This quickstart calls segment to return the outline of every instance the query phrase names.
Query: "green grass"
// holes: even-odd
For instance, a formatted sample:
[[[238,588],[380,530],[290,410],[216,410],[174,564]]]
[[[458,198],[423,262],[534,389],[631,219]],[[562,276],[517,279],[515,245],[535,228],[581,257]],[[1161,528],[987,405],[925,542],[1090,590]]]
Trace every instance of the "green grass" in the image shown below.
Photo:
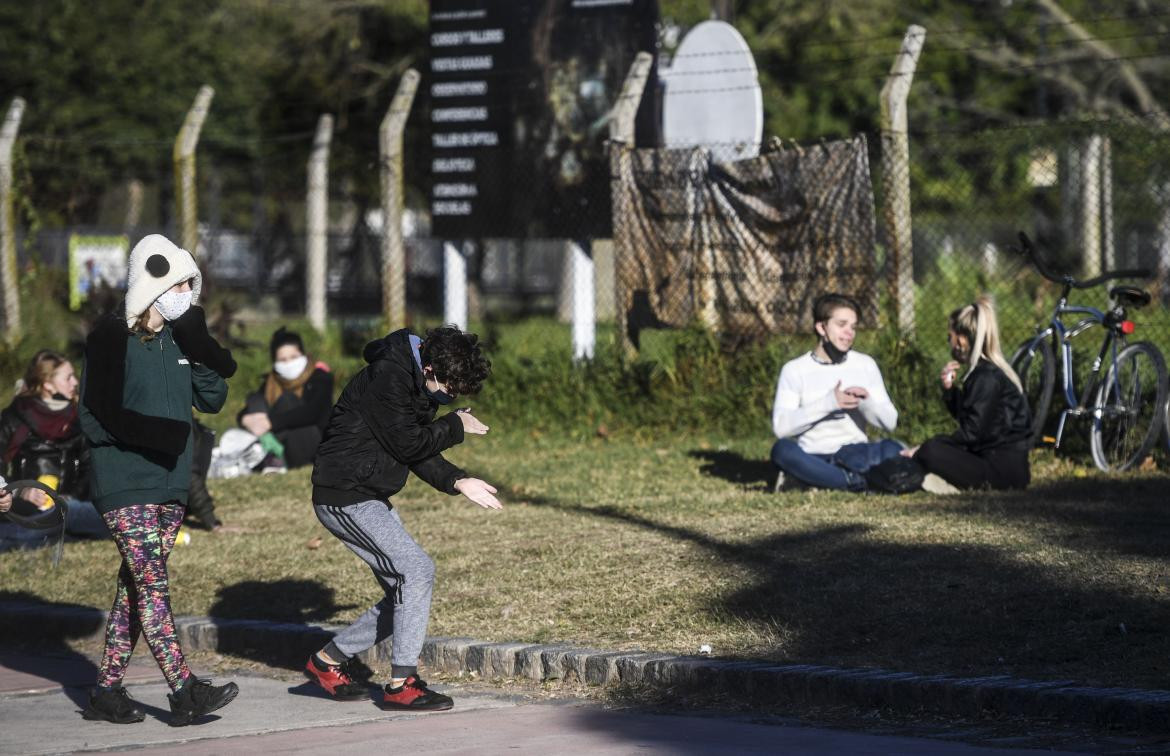
[[[1002,674],[1110,685],[1165,687],[1170,655],[1170,571],[1165,548],[1170,512],[1164,505],[1164,477],[1152,473],[1106,478],[1047,452],[1037,453],[1037,482],[1025,493],[887,497],[818,492],[768,493],[767,437],[729,441],[682,434],[569,441],[557,434],[496,424],[492,434],[452,450],[451,459],[499,486],[506,509],[495,513],[435,492],[414,478],[395,501],[409,529],[435,559],[439,570],[429,633],[499,640],[570,643],[605,648],[694,652],[705,642],[720,656],[974,675]],[[193,532],[191,545],[177,547],[171,561],[174,607],[177,613],[303,621],[347,622],[380,596],[368,569],[315,521],[307,472],[211,482],[220,513],[232,532]],[[71,543],[58,570],[49,569],[47,551],[0,555],[0,586],[49,601],[106,607],[112,597],[118,556],[110,543]]]

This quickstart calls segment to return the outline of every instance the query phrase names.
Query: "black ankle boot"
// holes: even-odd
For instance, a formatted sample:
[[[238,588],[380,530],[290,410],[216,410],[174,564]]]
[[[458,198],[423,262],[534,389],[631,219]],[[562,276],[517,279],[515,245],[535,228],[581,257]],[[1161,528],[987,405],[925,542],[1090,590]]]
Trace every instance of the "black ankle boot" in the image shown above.
[[[128,692],[119,685],[111,688],[97,687],[91,691],[88,706],[83,712],[83,716],[86,720],[97,721],[104,721],[120,724],[135,723],[140,722],[145,718],[145,713],[138,703],[131,699]]]
[[[223,707],[232,701],[238,693],[238,686],[234,683],[230,682],[222,686],[214,686],[207,680],[200,680],[192,675],[179,690],[168,696],[172,713],[171,726],[186,726],[199,717]]]

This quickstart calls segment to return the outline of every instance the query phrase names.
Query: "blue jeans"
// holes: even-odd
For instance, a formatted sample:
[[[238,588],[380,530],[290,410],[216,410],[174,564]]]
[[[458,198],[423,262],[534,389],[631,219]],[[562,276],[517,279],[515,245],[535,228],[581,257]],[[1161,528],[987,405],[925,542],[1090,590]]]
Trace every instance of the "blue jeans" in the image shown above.
[[[866,489],[865,472],[885,460],[898,455],[904,447],[898,442],[887,439],[874,442],[850,444],[841,447],[834,454],[811,454],[801,449],[796,441],[788,438],[778,440],[772,448],[771,457],[773,464],[786,474],[812,487],[829,489],[861,491]]]
[[[71,536],[89,538],[104,538],[110,535],[103,519],[91,502],[78,500],[71,497],[66,497],[66,510],[65,533]],[[28,529],[10,522],[0,522],[0,552],[18,549],[36,548],[55,542],[60,532],[59,529],[40,530]]]

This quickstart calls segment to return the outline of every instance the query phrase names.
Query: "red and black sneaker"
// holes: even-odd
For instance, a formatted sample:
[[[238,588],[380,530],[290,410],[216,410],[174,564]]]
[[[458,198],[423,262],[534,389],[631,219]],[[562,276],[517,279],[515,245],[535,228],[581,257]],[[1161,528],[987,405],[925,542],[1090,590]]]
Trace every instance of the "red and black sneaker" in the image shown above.
[[[341,665],[327,665],[314,654],[309,659],[305,668],[305,673],[308,678],[322,687],[336,700],[353,701],[369,697],[369,686],[354,681]]]
[[[428,688],[426,682],[414,675],[409,675],[401,687],[385,686],[383,699],[377,704],[385,710],[428,711],[442,711],[451,709],[454,701],[449,697]]]

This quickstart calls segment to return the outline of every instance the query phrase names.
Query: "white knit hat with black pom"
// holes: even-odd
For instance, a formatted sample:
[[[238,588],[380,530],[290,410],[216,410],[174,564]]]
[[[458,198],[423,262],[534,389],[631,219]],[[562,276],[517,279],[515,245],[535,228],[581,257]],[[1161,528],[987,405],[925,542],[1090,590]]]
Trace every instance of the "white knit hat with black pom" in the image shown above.
[[[127,325],[132,328],[141,315],[153,304],[158,297],[175,285],[191,279],[192,305],[197,304],[202,286],[202,277],[190,252],[179,247],[162,235],[154,234],[145,237],[136,244],[129,256],[125,305],[125,314]]]

